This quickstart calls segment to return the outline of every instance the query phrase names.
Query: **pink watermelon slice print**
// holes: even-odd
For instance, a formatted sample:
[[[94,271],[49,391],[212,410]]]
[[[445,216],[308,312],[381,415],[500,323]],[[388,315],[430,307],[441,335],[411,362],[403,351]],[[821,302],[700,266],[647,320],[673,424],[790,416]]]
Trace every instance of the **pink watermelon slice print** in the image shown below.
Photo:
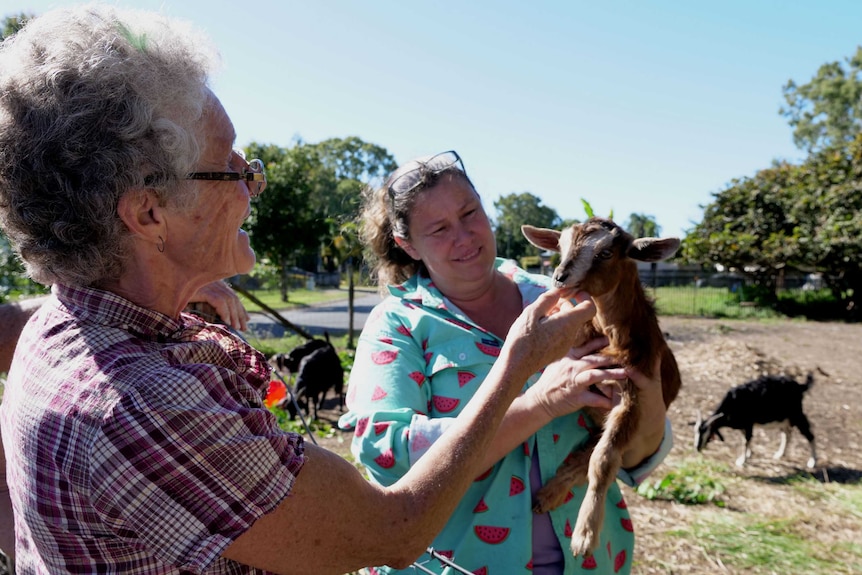
[[[480,513],[488,511],[488,507],[484,500],[484,498],[483,497],[475,507],[474,506],[473,512],[476,513]]]
[[[412,334],[409,328],[408,328],[402,324],[398,326],[397,331],[403,335],[407,336],[408,337],[412,337]]]
[[[363,417],[358,420],[356,425],[355,434],[358,438],[359,437],[363,436],[366,430],[367,426],[369,422],[369,417]]]
[[[428,437],[422,433],[417,431],[412,436],[411,450],[414,452],[423,450],[427,448],[432,444]]]
[[[581,566],[583,569],[592,570],[597,568],[597,563],[595,557],[592,555],[585,557],[583,561]]]
[[[423,373],[419,371],[414,371],[407,375],[420,386],[424,383],[425,377]]]
[[[442,396],[438,396],[434,395],[432,399],[435,410],[436,408],[441,413],[447,413],[456,409],[460,402],[460,399]]]
[[[393,362],[396,358],[399,352],[391,350],[384,350],[384,351],[371,352],[371,358],[374,363],[378,365],[384,365]]]
[[[629,532],[634,532],[633,525],[631,519],[627,518],[623,518],[619,521],[621,521],[621,525],[623,529]]]
[[[395,460],[394,455],[392,449],[388,449],[382,453],[374,458],[374,462],[382,468],[387,469],[392,468],[395,464]]]
[[[457,374],[458,379],[459,387],[463,387],[477,376],[473,373],[468,371],[458,371]]]
[[[473,571],[473,575],[488,575],[488,570],[487,566],[484,566],[480,568]]]
[[[448,322],[461,328],[469,331],[472,327],[472,326],[462,321],[458,320],[454,318],[445,318]]]
[[[489,468],[486,471],[476,478],[475,477],[474,482],[482,481],[483,480],[490,476],[493,470],[493,466]]]
[[[373,426],[375,435],[379,435],[383,434],[387,430],[390,425],[390,422],[376,422]]]
[[[475,344],[478,349],[483,353],[490,356],[497,357],[499,356],[501,349],[499,346],[489,344],[485,343],[476,342]]]
[[[384,398],[388,395],[384,389],[379,386],[375,386],[375,388],[371,398],[373,402],[374,401],[378,401]]]
[[[618,573],[626,563],[627,556],[626,549],[622,549],[617,555],[614,560],[614,572]]]
[[[512,475],[510,482],[510,488],[509,497],[514,496],[524,492],[525,488],[525,483],[520,477]]]
[[[474,527],[474,532],[479,539],[485,543],[494,545],[502,543],[508,536],[510,532],[510,528],[504,527],[478,525]]]

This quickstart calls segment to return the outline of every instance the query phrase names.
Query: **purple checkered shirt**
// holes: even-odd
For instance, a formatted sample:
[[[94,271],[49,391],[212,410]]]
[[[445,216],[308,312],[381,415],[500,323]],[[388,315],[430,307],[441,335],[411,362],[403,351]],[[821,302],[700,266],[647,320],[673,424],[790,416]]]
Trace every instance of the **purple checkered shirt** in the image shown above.
[[[288,494],[304,461],[302,437],[279,430],[273,415],[261,405],[271,371],[264,357],[227,329],[184,314],[177,320],[138,306],[112,293],[93,289],[54,286],[53,295],[27,325],[18,346],[6,386],[0,413],[16,527],[16,566],[18,574],[77,573],[163,574],[170,573],[259,573],[263,572],[219,557],[226,547],[263,515],[275,509]]]

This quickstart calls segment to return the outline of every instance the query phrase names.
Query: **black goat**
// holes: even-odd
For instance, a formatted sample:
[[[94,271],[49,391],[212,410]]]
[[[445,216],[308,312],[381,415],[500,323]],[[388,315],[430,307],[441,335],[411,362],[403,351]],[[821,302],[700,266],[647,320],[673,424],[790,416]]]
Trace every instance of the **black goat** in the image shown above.
[[[813,373],[809,372],[803,385],[789,376],[779,375],[763,376],[730,389],[712,415],[704,421],[699,410],[694,426],[695,430],[695,449],[700,452],[716,435],[722,442],[724,439],[719,428],[726,427],[743,431],[745,438],[744,450],[735,463],[742,467],[751,456],[750,444],[754,424],[761,424],[777,423],[781,425],[782,437],[780,446],[773,458],[778,459],[784,456],[792,426],[796,427],[809,442],[810,454],[807,466],[812,469],[817,463],[817,459],[814,436],[802,407],[803,395],[812,386],[814,379]]]
[[[294,348],[289,352],[285,354],[276,354],[269,360],[277,367],[279,371],[287,371],[293,374],[298,373],[301,360],[308,355],[317,350],[331,345],[328,331],[324,332],[325,340],[321,339],[313,338]]]
[[[334,388],[335,393],[339,396],[341,409],[343,410],[344,404],[343,387],[344,371],[339,357],[332,345],[328,344],[303,357],[299,364],[295,385],[295,393],[297,402],[309,416],[312,409],[314,413],[314,419],[318,418],[317,411],[321,406],[329,389]],[[287,407],[292,419],[296,416],[294,403],[287,400]]]

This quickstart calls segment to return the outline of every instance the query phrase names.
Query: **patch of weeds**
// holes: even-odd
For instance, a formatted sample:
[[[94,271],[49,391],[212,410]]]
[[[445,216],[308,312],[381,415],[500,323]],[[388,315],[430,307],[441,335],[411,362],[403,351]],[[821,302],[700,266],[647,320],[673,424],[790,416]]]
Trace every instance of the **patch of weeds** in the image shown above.
[[[719,507],[724,507],[726,503],[723,498],[726,489],[723,483],[717,479],[718,474],[714,464],[699,461],[689,460],[683,462],[672,471],[658,479],[645,481],[635,490],[638,494],[650,500],[659,499],[673,501],[688,505],[714,504]]]
[[[274,407],[269,410],[275,415],[279,427],[285,431],[297,433],[304,436],[308,432],[300,419],[291,420],[289,414],[284,410]],[[336,435],[337,429],[327,422],[318,420],[312,420],[306,419],[309,429],[316,436],[322,438],[331,438]]]
[[[732,567],[731,572],[747,572],[764,575],[778,573],[797,574],[829,574],[854,572],[841,570],[859,560],[860,545],[842,543],[826,546],[821,542],[810,540],[802,535],[793,527],[799,523],[799,518],[764,520],[745,514],[715,516],[714,520],[702,520],[690,526],[690,530],[672,532],[672,535],[694,540],[708,555],[717,557],[726,565]]]

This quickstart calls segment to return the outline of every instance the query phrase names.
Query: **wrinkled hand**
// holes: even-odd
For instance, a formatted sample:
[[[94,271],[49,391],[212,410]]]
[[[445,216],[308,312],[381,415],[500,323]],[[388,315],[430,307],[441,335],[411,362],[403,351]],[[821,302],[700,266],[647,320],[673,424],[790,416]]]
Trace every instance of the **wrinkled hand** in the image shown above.
[[[595,305],[584,292],[576,295],[580,302],[575,306],[567,299],[559,299],[559,290],[549,290],[527,306],[511,327],[500,358],[519,371],[524,380],[532,374],[564,356],[575,343],[582,327],[593,318],[596,312]]]
[[[240,331],[246,331],[248,327],[249,314],[236,294],[224,281],[215,281],[200,288],[192,297],[191,302],[204,302],[214,307],[220,318],[229,326]]]
[[[627,375],[624,369],[602,369],[614,363],[614,359],[595,353],[608,345],[607,337],[600,337],[587,342],[582,346],[570,350],[566,356],[548,366],[539,379],[527,392],[537,404],[541,406],[552,419],[574,412],[586,406],[610,410],[613,404],[610,389],[617,389],[614,384],[601,385],[602,393],[597,393],[589,388],[593,385],[600,385],[603,381],[625,379]]]

